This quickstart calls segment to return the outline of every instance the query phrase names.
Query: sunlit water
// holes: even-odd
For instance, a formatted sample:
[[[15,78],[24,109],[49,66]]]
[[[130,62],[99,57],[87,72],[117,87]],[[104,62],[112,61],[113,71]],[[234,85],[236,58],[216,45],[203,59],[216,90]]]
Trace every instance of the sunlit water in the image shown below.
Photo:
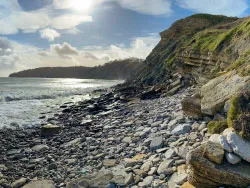
[[[91,97],[91,92],[97,89],[101,89],[108,88],[117,84],[121,83],[123,81],[97,80],[75,79],[58,79],[36,78],[0,78],[0,129],[4,126],[9,127],[11,123],[17,123],[21,126],[27,127],[39,125],[43,121],[38,118],[44,113],[48,117],[54,113],[59,110],[59,106],[64,103],[71,102],[76,102],[87,99]]]

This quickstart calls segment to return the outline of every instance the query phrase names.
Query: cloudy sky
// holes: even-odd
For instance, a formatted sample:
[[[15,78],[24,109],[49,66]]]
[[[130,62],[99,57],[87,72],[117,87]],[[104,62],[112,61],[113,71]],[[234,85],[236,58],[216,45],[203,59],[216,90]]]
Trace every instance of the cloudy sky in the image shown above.
[[[110,60],[127,58],[132,57],[145,58],[160,40],[158,33],[168,28],[175,20],[197,13],[223,14],[229,16],[236,16],[241,17],[249,15],[250,0],[146,0],[0,0],[0,76],[6,76],[10,73],[26,69],[47,66],[93,66],[102,64]]]

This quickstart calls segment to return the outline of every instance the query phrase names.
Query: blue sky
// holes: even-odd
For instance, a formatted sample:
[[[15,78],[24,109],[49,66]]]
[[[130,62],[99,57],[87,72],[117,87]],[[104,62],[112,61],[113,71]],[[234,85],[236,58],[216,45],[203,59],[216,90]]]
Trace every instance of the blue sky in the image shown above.
[[[0,76],[7,76],[9,73],[25,69],[47,66],[72,66],[76,65],[89,66],[99,65],[111,60],[133,57],[145,58],[160,40],[158,33],[166,29],[175,21],[193,14],[198,13],[223,14],[222,15],[243,17],[249,15],[249,10],[250,0],[210,0],[103,0],[0,0]]]

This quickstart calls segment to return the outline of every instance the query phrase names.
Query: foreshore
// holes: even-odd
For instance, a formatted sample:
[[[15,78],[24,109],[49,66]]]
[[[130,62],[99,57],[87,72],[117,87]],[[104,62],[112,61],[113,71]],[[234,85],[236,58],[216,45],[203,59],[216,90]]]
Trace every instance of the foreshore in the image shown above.
[[[79,183],[87,187],[124,187],[132,186],[137,187],[178,187],[187,181],[188,172],[185,166],[186,162],[186,155],[188,151],[201,145],[203,141],[208,139],[209,135],[206,126],[207,122],[191,120],[183,115],[181,104],[181,100],[186,97],[194,94],[196,89],[193,87],[181,90],[175,96],[161,96],[155,99],[142,100],[136,96],[130,97],[128,101],[121,92],[111,92],[101,95],[101,97],[81,102],[77,104],[71,105],[66,104],[62,105],[62,112],[47,120],[47,124],[51,124],[60,126],[60,130],[57,134],[45,137],[41,136],[41,128],[39,127],[24,129],[17,127],[14,129],[0,129],[0,187],[20,187],[24,185],[29,188],[29,182],[37,180],[37,186],[39,182],[52,187],[75,187]]]

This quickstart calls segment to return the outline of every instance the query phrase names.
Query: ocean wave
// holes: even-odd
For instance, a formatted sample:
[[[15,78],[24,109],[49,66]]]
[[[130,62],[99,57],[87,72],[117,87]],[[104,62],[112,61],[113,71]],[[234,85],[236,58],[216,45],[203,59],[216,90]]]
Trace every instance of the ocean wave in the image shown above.
[[[55,99],[59,97],[65,97],[77,95],[83,95],[87,93],[80,92],[82,93],[76,92],[70,92],[68,93],[55,93],[48,95],[40,95],[24,96],[0,96],[0,102],[10,102],[14,101],[29,100],[40,100],[51,99]]]

